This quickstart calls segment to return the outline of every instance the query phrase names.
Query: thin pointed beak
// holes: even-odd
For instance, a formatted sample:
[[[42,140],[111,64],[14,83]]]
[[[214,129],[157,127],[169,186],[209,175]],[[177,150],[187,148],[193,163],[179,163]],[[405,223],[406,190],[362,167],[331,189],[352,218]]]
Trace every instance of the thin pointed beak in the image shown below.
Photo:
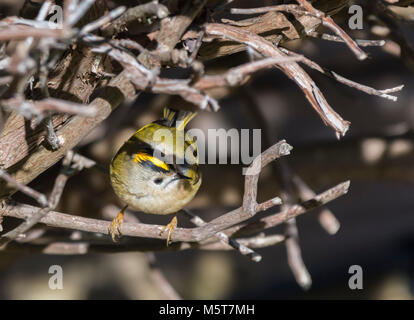
[[[177,175],[176,179],[191,180],[191,178],[180,173],[177,173]]]

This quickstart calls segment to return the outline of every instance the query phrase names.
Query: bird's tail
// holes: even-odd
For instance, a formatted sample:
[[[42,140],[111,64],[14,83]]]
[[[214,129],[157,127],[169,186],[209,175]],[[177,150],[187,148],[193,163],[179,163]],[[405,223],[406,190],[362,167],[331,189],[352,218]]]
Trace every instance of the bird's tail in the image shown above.
[[[195,112],[179,110],[175,110],[170,108],[164,108],[164,113],[163,117],[167,124],[167,126],[171,127],[176,126],[178,130],[184,130],[184,129],[189,122],[195,117],[197,113]]]

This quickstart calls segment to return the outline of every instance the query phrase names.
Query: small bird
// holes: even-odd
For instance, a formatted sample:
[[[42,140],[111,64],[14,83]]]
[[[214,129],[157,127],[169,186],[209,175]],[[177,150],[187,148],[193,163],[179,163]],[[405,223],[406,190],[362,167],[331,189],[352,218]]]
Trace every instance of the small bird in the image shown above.
[[[112,187],[117,195],[126,205],[112,222],[109,229],[113,241],[116,241],[116,232],[121,236],[121,227],[125,209],[129,206],[134,209],[145,213],[166,215],[174,213],[173,219],[161,230],[160,235],[168,229],[167,246],[170,242],[171,234],[177,225],[176,213],[192,200],[199,188],[202,181],[198,158],[198,151],[196,140],[186,133],[184,129],[190,120],[194,118],[196,113],[185,111],[177,111],[166,107],[162,118],[141,128],[124,143],[112,160],[110,166],[110,176]]]

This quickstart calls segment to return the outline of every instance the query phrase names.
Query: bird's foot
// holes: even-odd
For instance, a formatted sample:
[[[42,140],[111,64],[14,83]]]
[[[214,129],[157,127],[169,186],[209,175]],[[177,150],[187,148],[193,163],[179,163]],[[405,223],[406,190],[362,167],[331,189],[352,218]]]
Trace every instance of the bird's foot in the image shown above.
[[[165,230],[168,230],[167,241],[167,247],[171,242],[171,235],[173,231],[176,227],[178,222],[176,216],[174,216],[170,223],[165,226],[161,229],[160,234],[161,235],[163,234]]]
[[[108,232],[111,236],[113,242],[118,242],[117,238],[119,238],[122,236],[121,227],[123,221],[124,215],[124,210],[128,207],[126,206],[125,206],[112,221],[108,229]]]

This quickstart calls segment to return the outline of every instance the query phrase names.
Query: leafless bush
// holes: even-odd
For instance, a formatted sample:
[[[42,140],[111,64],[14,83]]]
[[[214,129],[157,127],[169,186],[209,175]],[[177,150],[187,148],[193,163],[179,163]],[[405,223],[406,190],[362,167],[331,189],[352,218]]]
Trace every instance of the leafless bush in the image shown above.
[[[340,183],[320,194],[315,194],[298,175],[289,168],[288,161],[275,160],[290,153],[291,146],[283,140],[261,153],[261,168],[271,163],[281,188],[282,205],[279,212],[259,218],[256,214],[280,204],[279,197],[260,203],[256,200],[259,174],[245,176],[243,201],[240,207],[207,222],[186,209],[184,213],[196,227],[192,228],[177,228],[172,235],[173,245],[166,247],[158,225],[127,221],[122,227],[123,236],[131,237],[119,244],[113,244],[108,236],[98,241],[90,236],[73,241],[64,233],[59,237],[41,239],[45,234],[31,234],[32,227],[39,223],[52,227],[107,235],[110,221],[66,214],[55,211],[68,178],[78,172],[97,166],[96,162],[73,151],[89,133],[103,122],[119,105],[136,97],[141,91],[176,96],[202,110],[220,112],[220,99],[214,96],[214,89],[242,86],[257,72],[269,68],[278,68],[299,87],[310,105],[339,138],[345,135],[351,123],[337,113],[302,65],[315,70],[341,83],[371,95],[396,101],[395,93],[403,89],[402,85],[383,90],[375,89],[348,79],[287,48],[289,41],[315,37],[338,42],[359,60],[367,59],[366,46],[383,46],[388,38],[401,46],[403,58],[410,59],[411,49],[399,29],[405,18],[388,7],[389,3],[403,8],[413,1],[361,1],[362,10],[376,17],[378,23],[389,30],[383,37],[364,31],[365,39],[356,39],[335,22],[335,14],[348,7],[352,1],[292,0],[284,4],[245,9],[235,9],[233,1],[151,1],[135,6],[119,6],[104,0],[65,0],[62,7],[63,21],[61,25],[51,19],[50,10],[56,3],[47,0],[37,7],[30,2],[25,3],[18,16],[3,17],[0,21],[0,97],[1,113],[0,160],[1,172],[0,195],[3,200],[0,216],[25,220],[18,227],[3,233],[0,240],[5,250],[19,241],[18,248],[27,248],[55,254],[83,254],[88,252],[179,250],[192,249],[221,250],[234,249],[258,262],[262,257],[254,249],[286,243],[289,264],[299,284],[304,288],[309,288],[311,280],[301,257],[295,218],[317,207],[322,207],[318,214],[319,222],[332,235],[339,229],[339,222],[325,204],[345,194],[349,187],[349,181]],[[62,169],[55,181],[53,191],[48,197],[26,185],[63,158]],[[250,60],[220,73],[205,73],[205,62],[242,51],[248,51]],[[185,79],[163,77],[161,72],[170,67],[191,69],[190,76]],[[38,206],[15,202],[10,198],[17,190],[37,200]],[[155,268],[157,280],[173,298],[179,297]],[[280,224],[286,224],[285,234],[264,234],[263,231]],[[107,217],[112,218],[116,210],[111,210]],[[239,18],[246,13],[254,17]],[[142,237],[155,239],[142,242]]]

